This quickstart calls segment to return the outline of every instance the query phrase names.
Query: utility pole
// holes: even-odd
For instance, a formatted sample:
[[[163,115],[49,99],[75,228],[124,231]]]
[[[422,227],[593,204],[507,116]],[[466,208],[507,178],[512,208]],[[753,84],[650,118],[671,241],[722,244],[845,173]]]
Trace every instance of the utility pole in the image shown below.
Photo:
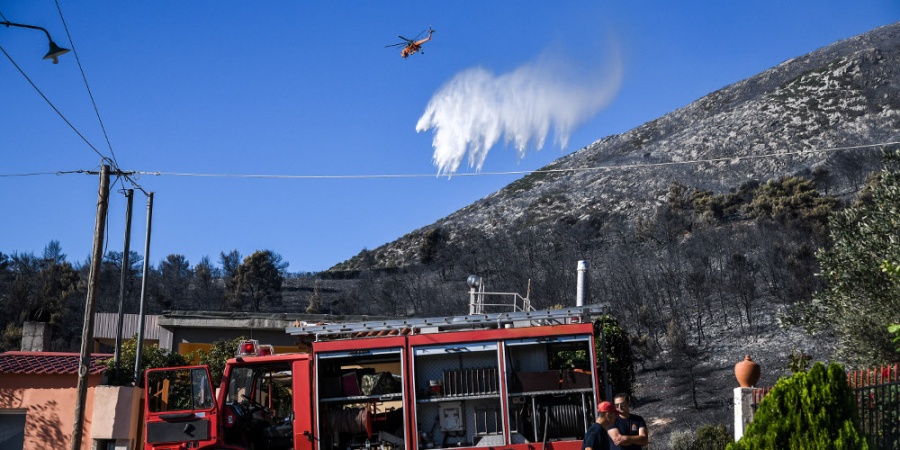
[[[103,165],[101,169],[96,218],[93,243],[92,257],[89,275],[79,364],[75,415],[70,450],[80,450],[83,432],[84,408],[87,390],[87,379],[89,375],[91,355],[93,340],[93,329],[95,306],[94,302],[99,290],[98,278],[100,273],[109,195],[110,165]]]
[[[140,368],[142,355],[144,332],[144,310],[150,255],[150,245],[152,218],[152,214],[154,193],[150,192],[148,195],[146,232],[143,267],[142,284],[141,288],[138,324],[138,330],[136,356],[133,378],[135,386],[140,386]]]
[[[130,272],[130,242],[132,213],[133,197],[134,189],[128,189],[125,194],[127,200],[124,251],[123,251],[118,312],[118,317],[114,357],[114,378],[116,383],[119,383],[121,378],[120,369],[121,342],[123,338],[122,333],[127,280]]]

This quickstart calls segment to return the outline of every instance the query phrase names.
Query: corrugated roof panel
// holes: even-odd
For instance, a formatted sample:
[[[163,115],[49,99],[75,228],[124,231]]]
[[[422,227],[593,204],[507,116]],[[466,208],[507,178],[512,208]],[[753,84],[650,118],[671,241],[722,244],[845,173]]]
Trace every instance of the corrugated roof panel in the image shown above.
[[[98,339],[115,339],[118,326],[118,313],[95,313],[93,336]],[[130,339],[138,334],[139,314],[123,314],[123,318],[122,335],[124,340]],[[144,315],[144,340],[159,340],[159,336],[158,315]]]

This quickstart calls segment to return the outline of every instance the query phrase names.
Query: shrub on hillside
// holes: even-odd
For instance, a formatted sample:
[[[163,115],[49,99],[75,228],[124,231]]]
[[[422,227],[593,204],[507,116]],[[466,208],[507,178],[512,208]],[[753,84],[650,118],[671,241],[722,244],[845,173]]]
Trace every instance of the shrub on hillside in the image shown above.
[[[693,449],[697,450],[724,450],[733,440],[732,435],[723,424],[714,425],[709,424],[699,427],[696,431]]]
[[[669,442],[671,450],[694,450],[694,442],[695,436],[693,430],[676,430],[671,433]]]
[[[856,425],[858,416],[852,390],[847,383],[845,372],[840,365],[833,363],[826,368],[822,363],[816,363],[809,372],[799,372],[788,378],[780,379],[769,394],[764,398],[742,438],[726,448],[730,450],[755,449],[869,449],[866,439],[859,432]]]
[[[672,450],[724,450],[729,443],[733,442],[733,438],[724,425],[720,424],[717,425],[707,424],[701,426],[695,430],[676,430],[670,436],[669,445]]]

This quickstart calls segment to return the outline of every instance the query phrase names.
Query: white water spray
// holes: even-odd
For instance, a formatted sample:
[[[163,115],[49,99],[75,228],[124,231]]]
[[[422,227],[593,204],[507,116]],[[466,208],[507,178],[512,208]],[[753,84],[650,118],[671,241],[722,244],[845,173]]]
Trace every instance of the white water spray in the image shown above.
[[[542,149],[552,127],[555,143],[566,148],[571,131],[594,115],[614,98],[620,87],[622,79],[622,63],[615,57],[599,75],[576,74],[571,65],[558,58],[545,56],[505,74],[495,75],[482,68],[468,69],[458,74],[435,93],[415,127],[419,133],[434,128],[433,147],[433,161],[440,174],[454,174],[467,154],[469,166],[481,170],[488,152],[502,136],[507,145],[513,144],[520,158],[524,156],[530,143],[538,150]]]

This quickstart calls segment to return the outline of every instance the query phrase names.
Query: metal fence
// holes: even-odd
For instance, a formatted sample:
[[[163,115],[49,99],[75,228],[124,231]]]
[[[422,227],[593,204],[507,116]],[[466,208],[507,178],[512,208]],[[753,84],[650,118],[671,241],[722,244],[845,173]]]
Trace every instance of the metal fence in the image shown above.
[[[870,439],[877,449],[900,449],[900,375],[898,371],[900,364],[896,364],[874,368],[853,371],[848,374],[848,383],[854,391],[859,414],[859,423],[861,431]]]
[[[848,384],[853,389],[859,414],[859,427],[877,450],[900,449],[900,362],[890,365],[853,371],[848,373]],[[754,412],[762,398],[771,391],[772,387],[754,388],[752,400],[752,407]]]

